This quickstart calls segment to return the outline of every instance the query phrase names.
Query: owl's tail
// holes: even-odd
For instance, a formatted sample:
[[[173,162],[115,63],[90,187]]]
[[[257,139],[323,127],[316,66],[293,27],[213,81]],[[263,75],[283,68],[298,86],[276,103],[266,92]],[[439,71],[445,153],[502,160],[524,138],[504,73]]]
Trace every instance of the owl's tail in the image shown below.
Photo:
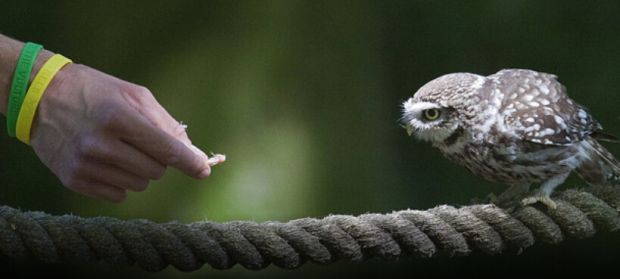
[[[620,162],[604,147],[595,139],[590,138],[583,141],[585,151],[590,159],[585,161],[575,170],[581,178],[591,185],[595,185],[620,186]]]

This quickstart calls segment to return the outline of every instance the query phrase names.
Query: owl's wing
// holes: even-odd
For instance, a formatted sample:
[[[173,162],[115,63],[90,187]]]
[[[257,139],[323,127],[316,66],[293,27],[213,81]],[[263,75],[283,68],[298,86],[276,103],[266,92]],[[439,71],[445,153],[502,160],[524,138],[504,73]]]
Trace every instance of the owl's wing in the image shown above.
[[[617,137],[613,135],[606,133],[603,132],[599,130],[597,130],[591,135],[592,137],[593,138],[599,141],[609,142],[616,143],[620,143],[620,139]]]
[[[496,79],[499,91],[504,94],[501,109],[506,124],[516,136],[528,141],[548,145],[566,145],[580,141],[602,129],[601,125],[588,113],[587,109],[569,98],[563,85],[558,82],[555,75],[548,74],[527,70],[505,70],[497,73],[498,77]]]

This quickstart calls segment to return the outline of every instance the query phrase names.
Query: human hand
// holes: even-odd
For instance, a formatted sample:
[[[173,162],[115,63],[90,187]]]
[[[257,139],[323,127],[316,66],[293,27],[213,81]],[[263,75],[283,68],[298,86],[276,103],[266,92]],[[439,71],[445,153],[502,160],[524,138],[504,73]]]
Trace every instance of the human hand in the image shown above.
[[[118,202],[125,200],[128,191],[142,191],[146,189],[150,181],[161,178],[169,165],[197,179],[202,179],[210,175],[212,161],[206,155],[191,143],[184,128],[158,103],[148,89],[127,82],[80,64],[69,64],[58,73],[47,89],[40,102],[31,132],[31,145],[40,159],[61,181],[66,187],[87,196]]]

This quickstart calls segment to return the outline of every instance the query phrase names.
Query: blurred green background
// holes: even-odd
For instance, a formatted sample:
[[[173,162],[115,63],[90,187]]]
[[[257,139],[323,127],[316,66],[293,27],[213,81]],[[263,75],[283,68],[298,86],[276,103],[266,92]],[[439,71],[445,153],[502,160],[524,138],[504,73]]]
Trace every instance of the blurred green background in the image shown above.
[[[619,91],[620,65],[620,2],[616,1],[188,1],[19,1],[0,2],[0,33],[22,40],[37,42],[76,61],[149,88],[174,117],[189,125],[188,133],[196,145],[207,151],[227,154],[228,162],[215,168],[212,177],[198,182],[172,169],[144,193],[132,194],[124,204],[112,204],[85,198],[64,188],[28,147],[7,136],[0,137],[0,203],[24,209],[85,216],[105,215],[120,218],[146,218],[157,221],[287,220],[309,216],[318,218],[331,213],[354,214],[389,211],[409,208],[424,209],[439,204],[466,204],[473,198],[501,191],[506,187],[485,182],[442,158],[430,145],[410,139],[398,124],[401,103],[427,81],[446,73],[464,71],[487,75],[503,68],[528,68],[557,74],[573,98],[588,107],[609,133],[620,135]],[[480,272],[487,266],[518,269],[514,261],[545,271],[566,271],[564,263],[588,261],[601,267],[618,260],[600,250],[620,248],[616,235],[601,236],[589,242],[568,243],[558,247],[544,246],[529,250],[523,256],[477,257],[470,259],[393,263],[341,264],[323,267],[310,264],[293,272],[273,268],[257,273],[237,268],[222,273],[207,267],[195,273],[184,274],[171,269],[149,276],[224,276],[252,275],[260,277],[309,275],[326,277],[365,273],[423,271],[446,272]],[[137,269],[103,266],[74,268],[42,266],[38,268],[108,275],[116,272],[145,275]],[[608,146],[613,153],[620,155],[620,146]],[[573,178],[566,185],[582,185],[578,179]]]

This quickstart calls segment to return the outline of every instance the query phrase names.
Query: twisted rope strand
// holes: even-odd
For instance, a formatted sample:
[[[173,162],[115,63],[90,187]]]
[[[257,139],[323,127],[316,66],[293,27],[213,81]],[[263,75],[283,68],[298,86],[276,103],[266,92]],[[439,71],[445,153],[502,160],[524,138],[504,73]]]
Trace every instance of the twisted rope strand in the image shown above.
[[[305,218],[284,222],[266,222],[234,221],[226,223],[217,223],[206,221],[183,224],[176,222],[159,224],[146,220],[120,220],[108,217],[84,218],[70,215],[54,216],[39,212],[25,212],[6,206],[0,206],[0,254],[13,259],[35,259],[48,263],[72,262],[71,263],[104,261],[117,265],[136,264],[147,271],[159,271],[170,265],[184,271],[196,270],[206,263],[217,269],[226,269],[238,264],[250,269],[261,269],[271,264],[284,268],[296,268],[308,261],[319,264],[328,264],[339,260],[358,261],[374,257],[391,260],[407,256],[426,258],[440,256],[465,256],[475,251],[492,255],[509,250],[520,252],[538,241],[555,244],[567,238],[581,239],[593,236],[598,231],[617,231],[620,227],[620,189],[616,187],[593,187],[587,191],[567,190],[555,196],[556,210],[543,210],[530,206],[520,208],[510,212],[490,204],[479,204],[457,208],[443,205],[427,210],[405,210],[384,214],[366,214],[358,216],[331,215],[321,219]]]

